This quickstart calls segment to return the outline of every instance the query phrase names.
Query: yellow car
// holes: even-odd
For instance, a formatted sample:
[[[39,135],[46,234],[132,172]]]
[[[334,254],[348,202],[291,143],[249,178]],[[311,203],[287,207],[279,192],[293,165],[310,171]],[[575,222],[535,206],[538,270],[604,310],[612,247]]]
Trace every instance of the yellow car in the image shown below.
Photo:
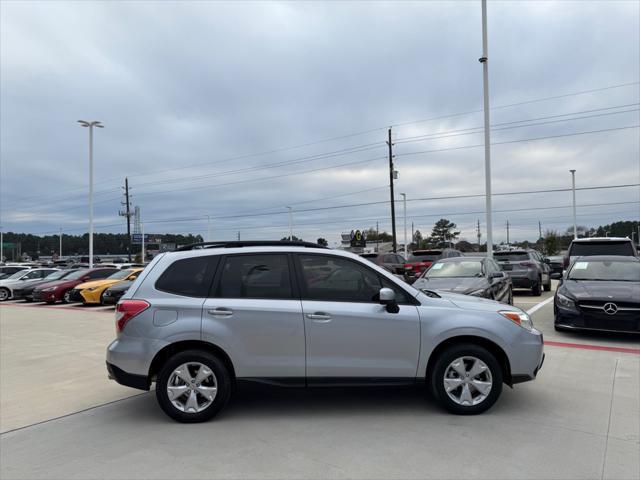
[[[119,271],[106,278],[98,280],[83,283],[76,286],[72,295],[77,297],[78,294],[84,304],[103,304],[102,294],[106,291],[106,289],[122,281],[132,281],[136,279],[139,274],[143,269],[141,268],[132,268]]]

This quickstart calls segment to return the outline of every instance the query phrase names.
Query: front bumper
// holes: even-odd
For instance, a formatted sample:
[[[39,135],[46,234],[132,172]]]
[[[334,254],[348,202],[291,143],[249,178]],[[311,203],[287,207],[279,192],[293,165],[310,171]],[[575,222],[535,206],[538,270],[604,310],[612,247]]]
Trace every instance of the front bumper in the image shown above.
[[[560,329],[572,330],[595,331],[623,333],[631,333],[640,334],[640,315],[631,316],[613,315],[591,313],[587,314],[568,310],[556,306],[554,325]]]
[[[102,300],[104,304],[114,305],[117,304],[120,299],[124,294],[124,292],[120,293],[121,292],[115,293],[111,292],[107,290],[103,296]]]
[[[55,291],[49,292],[37,291],[32,292],[32,297],[35,302],[56,302],[57,298],[56,293]]]
[[[81,294],[81,290],[77,289],[73,288],[75,289],[72,289],[69,295],[69,300],[72,302],[83,302],[84,300]]]

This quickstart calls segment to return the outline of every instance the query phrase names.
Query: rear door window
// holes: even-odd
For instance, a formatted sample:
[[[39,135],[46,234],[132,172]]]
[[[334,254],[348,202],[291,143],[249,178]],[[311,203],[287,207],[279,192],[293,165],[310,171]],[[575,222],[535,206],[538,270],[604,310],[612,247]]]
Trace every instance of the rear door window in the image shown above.
[[[166,269],[158,279],[155,284],[155,289],[177,295],[192,297],[205,298],[210,288],[218,261],[218,256],[199,256],[175,261]]]
[[[293,294],[288,256],[281,254],[261,254],[257,255],[239,255],[226,257],[223,265],[217,290],[215,296],[219,298],[285,299],[293,299]]]

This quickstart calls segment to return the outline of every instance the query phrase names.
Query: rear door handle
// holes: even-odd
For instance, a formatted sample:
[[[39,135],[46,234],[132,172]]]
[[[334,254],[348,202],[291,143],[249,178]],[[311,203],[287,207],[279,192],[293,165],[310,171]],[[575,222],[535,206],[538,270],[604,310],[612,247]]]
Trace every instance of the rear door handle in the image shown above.
[[[311,313],[306,315],[309,319],[313,320],[319,323],[325,323],[330,322],[332,317],[330,315],[323,312],[316,312],[312,314]]]
[[[233,311],[231,309],[220,307],[222,308],[219,308],[207,310],[207,313],[214,316],[225,316],[225,317],[233,315]]]

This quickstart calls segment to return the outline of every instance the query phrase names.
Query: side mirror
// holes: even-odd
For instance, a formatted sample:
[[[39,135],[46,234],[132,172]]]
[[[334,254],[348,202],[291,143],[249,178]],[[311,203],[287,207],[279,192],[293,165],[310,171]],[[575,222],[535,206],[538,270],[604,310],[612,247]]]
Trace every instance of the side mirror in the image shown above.
[[[505,273],[503,272],[492,272],[491,274],[490,272],[489,278],[493,279],[498,278],[503,278],[505,277]]]
[[[546,256],[543,260],[545,264],[549,264],[551,263],[549,258],[546,258]]]
[[[379,294],[379,300],[380,304],[386,307],[387,312],[392,313],[398,313],[400,310],[396,300],[396,294],[392,289],[388,288],[381,288]]]

